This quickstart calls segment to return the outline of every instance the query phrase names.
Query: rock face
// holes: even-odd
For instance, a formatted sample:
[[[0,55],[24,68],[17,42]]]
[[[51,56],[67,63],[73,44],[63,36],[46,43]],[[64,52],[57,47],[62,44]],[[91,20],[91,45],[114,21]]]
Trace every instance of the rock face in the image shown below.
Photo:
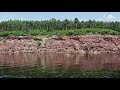
[[[80,36],[72,36],[56,37],[52,37],[48,39],[48,38],[44,40],[44,38],[36,37],[21,36],[17,37],[7,37],[2,41],[0,43],[0,52],[32,52],[45,51],[62,52],[93,52],[115,52],[119,53],[120,51],[120,38],[118,36],[106,35],[82,35]]]
[[[16,40],[16,39],[19,40],[31,40],[32,39],[36,41],[37,40],[42,40],[42,39],[38,37],[26,36],[7,36],[9,37],[5,37],[5,39]]]
[[[62,38],[64,39],[60,39],[58,40],[53,38],[54,42],[50,45],[47,45],[46,48],[48,48],[48,47],[52,49],[53,50],[57,51],[72,52],[76,51],[77,52],[85,51],[86,52],[119,52],[120,50],[120,38],[118,36],[106,35],[88,35],[82,36],[83,35],[79,36],[66,36]]]

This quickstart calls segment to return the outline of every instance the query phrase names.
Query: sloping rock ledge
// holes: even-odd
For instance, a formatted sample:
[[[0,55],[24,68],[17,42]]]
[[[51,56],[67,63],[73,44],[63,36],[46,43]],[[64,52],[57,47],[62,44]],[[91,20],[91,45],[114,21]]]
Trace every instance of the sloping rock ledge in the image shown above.
[[[54,37],[55,36],[51,37],[47,38],[48,37],[37,37],[29,36],[31,37],[25,36],[20,36],[16,37],[14,36],[4,37],[3,40],[0,41],[0,53],[5,52],[5,53],[9,53],[26,52],[40,52],[44,51],[57,52],[63,52],[70,53],[74,52],[87,53],[99,53],[104,52],[111,53],[120,53],[120,38],[119,36],[105,35],[82,35],[78,36],[74,36]]]

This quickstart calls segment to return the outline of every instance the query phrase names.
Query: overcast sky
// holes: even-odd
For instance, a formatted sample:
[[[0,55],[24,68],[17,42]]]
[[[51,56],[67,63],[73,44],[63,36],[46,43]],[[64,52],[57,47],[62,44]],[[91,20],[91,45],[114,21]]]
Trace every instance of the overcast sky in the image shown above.
[[[48,20],[52,18],[63,20],[67,18],[67,19],[72,20],[77,17],[78,18],[80,19],[78,20],[89,20],[89,19],[93,20],[93,19],[101,21],[120,21],[120,12],[0,12],[0,21],[5,21],[10,19],[15,20],[13,19],[22,20]]]

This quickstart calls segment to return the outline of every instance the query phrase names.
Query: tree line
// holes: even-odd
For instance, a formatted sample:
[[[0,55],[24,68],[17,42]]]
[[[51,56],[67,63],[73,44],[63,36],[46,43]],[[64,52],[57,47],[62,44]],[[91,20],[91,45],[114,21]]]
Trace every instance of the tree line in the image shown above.
[[[90,28],[95,28],[110,29],[120,31],[120,22],[107,22],[99,21],[91,20],[85,21],[81,21],[77,18],[76,18],[73,20],[67,20],[69,19],[61,20],[57,20],[54,18],[53,18],[49,20],[34,21],[32,20],[29,21],[25,20],[12,20],[4,21],[0,22],[0,31],[4,31],[17,30],[66,30],[75,29]]]

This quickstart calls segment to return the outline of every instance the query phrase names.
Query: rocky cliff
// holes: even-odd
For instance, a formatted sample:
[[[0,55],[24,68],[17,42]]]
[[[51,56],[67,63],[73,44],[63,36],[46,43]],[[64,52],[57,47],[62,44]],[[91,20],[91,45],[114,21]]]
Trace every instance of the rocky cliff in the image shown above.
[[[30,37],[26,36],[12,37],[8,37],[2,38],[4,39],[0,41],[0,52],[32,52],[48,51],[57,52],[78,52],[87,53],[91,52],[95,53],[100,52],[114,52],[119,53],[120,51],[120,37],[116,36],[108,35],[83,35],[79,36],[62,36],[64,37],[53,36],[48,38],[46,37]]]

